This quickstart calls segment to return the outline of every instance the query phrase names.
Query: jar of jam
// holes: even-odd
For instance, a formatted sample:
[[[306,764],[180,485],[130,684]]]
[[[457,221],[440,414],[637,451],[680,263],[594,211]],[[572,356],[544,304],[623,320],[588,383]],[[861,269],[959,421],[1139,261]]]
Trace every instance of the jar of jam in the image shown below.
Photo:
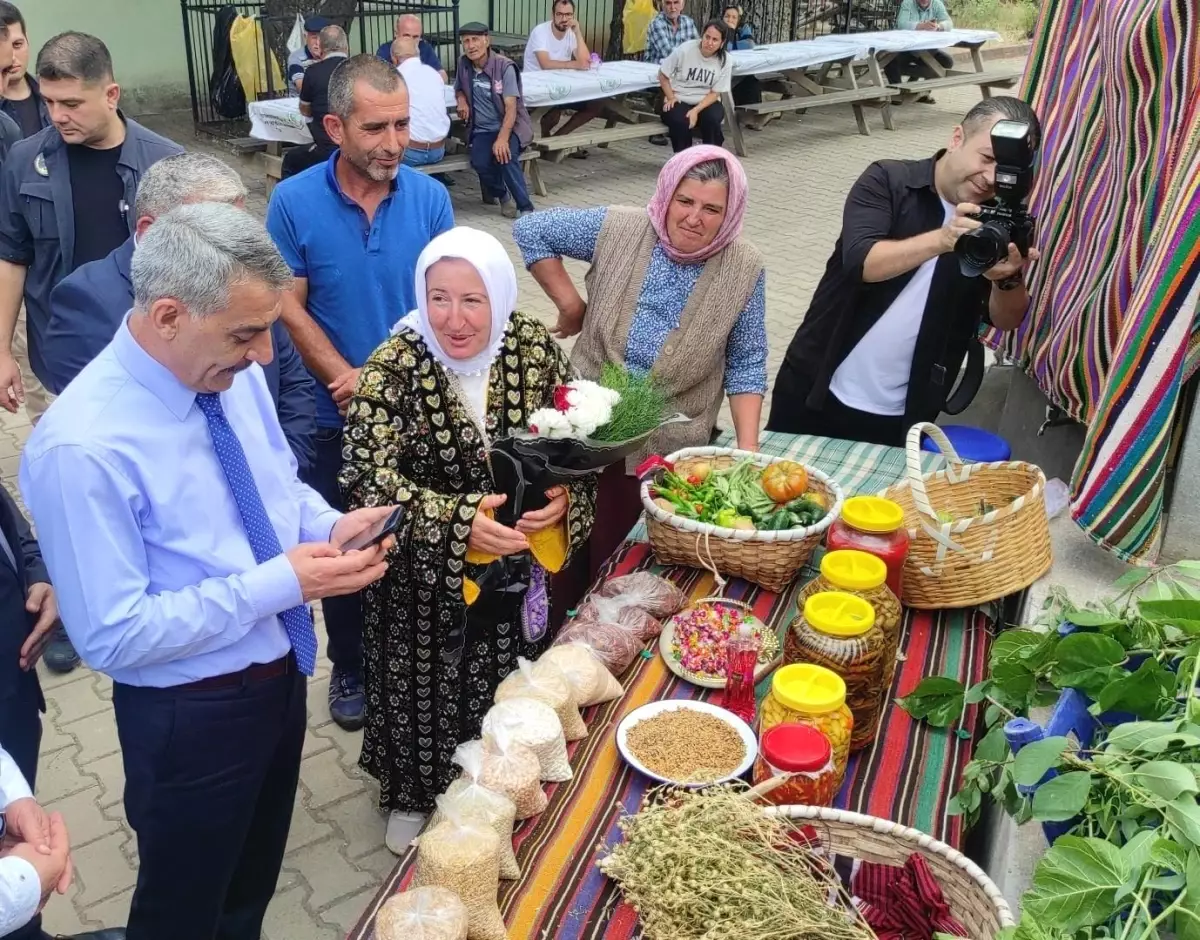
[[[829,669],[807,663],[781,666],[772,677],[771,689],[760,707],[760,738],[776,726],[789,723],[804,724],[821,732],[831,743],[835,775],[834,791],[840,788],[847,766],[854,719],[846,703],[846,684],[840,676]]]
[[[801,590],[797,598],[797,606],[801,612],[808,598],[818,593],[830,591],[841,591],[861,597],[875,609],[876,624],[884,634],[887,645],[884,657],[884,671],[881,690],[884,701],[888,700],[893,680],[902,623],[902,607],[900,601],[886,584],[887,569],[883,561],[875,556],[857,550],[838,550],[825,553],[820,565],[820,574]],[[803,660],[796,651],[796,640],[794,628],[786,632],[784,648],[784,664]],[[791,626],[796,627],[800,620],[798,616]]]
[[[753,773],[754,786],[787,774],[787,779],[762,795],[761,799],[774,805],[801,805],[822,806],[831,804],[837,792],[832,746],[827,738],[815,728],[799,723],[786,723],[775,726],[762,735]]]
[[[835,520],[828,530],[826,544],[829,550],[853,549],[869,553],[881,559],[887,567],[887,584],[897,598],[903,598],[902,590],[903,570],[909,547],[909,537],[904,525],[903,507],[893,501],[873,496],[856,496],[845,500],[839,519]]]

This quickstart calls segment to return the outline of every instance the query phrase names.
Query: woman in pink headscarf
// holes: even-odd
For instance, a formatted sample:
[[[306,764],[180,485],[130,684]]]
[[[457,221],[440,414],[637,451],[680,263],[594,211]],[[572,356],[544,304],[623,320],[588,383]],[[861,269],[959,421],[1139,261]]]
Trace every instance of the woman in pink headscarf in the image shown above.
[[[553,209],[526,215],[514,223],[514,236],[528,268],[558,309],[557,337],[578,336],[570,362],[582,378],[596,378],[605,361],[652,373],[670,397],[671,409],[693,418],[691,422],[663,427],[640,454],[606,472],[601,478],[590,552],[585,579],[577,570],[578,584],[555,586],[559,600],[573,601],[632,527],[641,511],[638,482],[632,473],[643,457],[709,443],[725,394],[728,398],[738,447],[757,450],[763,397],[766,390],[765,274],[761,252],[740,237],[748,195],[745,173],[736,157],[716,146],[694,146],[674,156],[662,169],[648,208]],[[591,263],[585,279],[588,297],[586,303],[563,266],[563,256]]]

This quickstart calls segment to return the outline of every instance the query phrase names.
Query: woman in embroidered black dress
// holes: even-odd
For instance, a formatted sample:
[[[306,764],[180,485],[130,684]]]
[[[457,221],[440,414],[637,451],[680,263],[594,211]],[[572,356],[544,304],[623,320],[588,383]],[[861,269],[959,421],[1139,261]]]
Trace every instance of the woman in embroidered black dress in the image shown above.
[[[499,241],[484,232],[458,227],[434,239],[418,259],[416,278],[419,309],[406,316],[366,363],[348,411],[341,485],[350,507],[401,504],[408,510],[386,576],[365,594],[363,639],[367,708],[361,766],[380,782],[380,807],[391,812],[386,844],[399,854],[415,836],[436,798],[459,773],[450,759],[458,743],[476,737],[499,682],[523,656],[534,657],[549,643],[545,570],[535,560],[529,590],[523,595],[486,590],[476,597],[484,559],[530,551],[554,571],[588,536],[593,519],[594,480],[547,492],[552,502],[507,528],[488,516],[504,499],[495,495],[486,453],[488,440],[525,428],[531,412],[553,404],[553,388],[570,378],[567,360],[544,326],[516,310],[517,287],[514,269]],[[557,559],[537,550],[548,541],[558,546]]]

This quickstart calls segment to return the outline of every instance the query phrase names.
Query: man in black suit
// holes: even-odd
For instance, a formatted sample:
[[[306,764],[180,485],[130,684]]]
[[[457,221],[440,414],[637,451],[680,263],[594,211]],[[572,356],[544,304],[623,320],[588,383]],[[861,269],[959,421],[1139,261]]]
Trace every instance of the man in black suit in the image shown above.
[[[40,713],[46,709],[35,667],[58,622],[57,604],[39,548],[28,523],[5,488],[0,485],[0,743],[16,763],[29,787],[34,787],[41,732]],[[7,936],[6,940],[49,940],[40,928],[40,916]],[[119,940],[125,935],[122,929],[77,934],[78,940]]]

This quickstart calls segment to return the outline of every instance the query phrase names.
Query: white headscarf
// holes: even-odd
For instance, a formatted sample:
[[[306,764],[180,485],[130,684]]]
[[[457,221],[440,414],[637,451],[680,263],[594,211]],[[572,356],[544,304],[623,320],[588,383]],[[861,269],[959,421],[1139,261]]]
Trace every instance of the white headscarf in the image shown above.
[[[392,332],[407,328],[419,334],[435,360],[445,368],[461,377],[487,375],[502,346],[510,316],[515,311],[518,293],[516,273],[506,251],[497,238],[483,231],[463,226],[458,226],[434,238],[421,253],[416,264],[415,283],[418,309],[411,312],[397,323]],[[491,334],[486,348],[470,359],[457,359],[448,355],[441,346],[429,321],[426,291],[426,272],[434,263],[447,258],[466,260],[475,268],[484,283],[491,307]]]

